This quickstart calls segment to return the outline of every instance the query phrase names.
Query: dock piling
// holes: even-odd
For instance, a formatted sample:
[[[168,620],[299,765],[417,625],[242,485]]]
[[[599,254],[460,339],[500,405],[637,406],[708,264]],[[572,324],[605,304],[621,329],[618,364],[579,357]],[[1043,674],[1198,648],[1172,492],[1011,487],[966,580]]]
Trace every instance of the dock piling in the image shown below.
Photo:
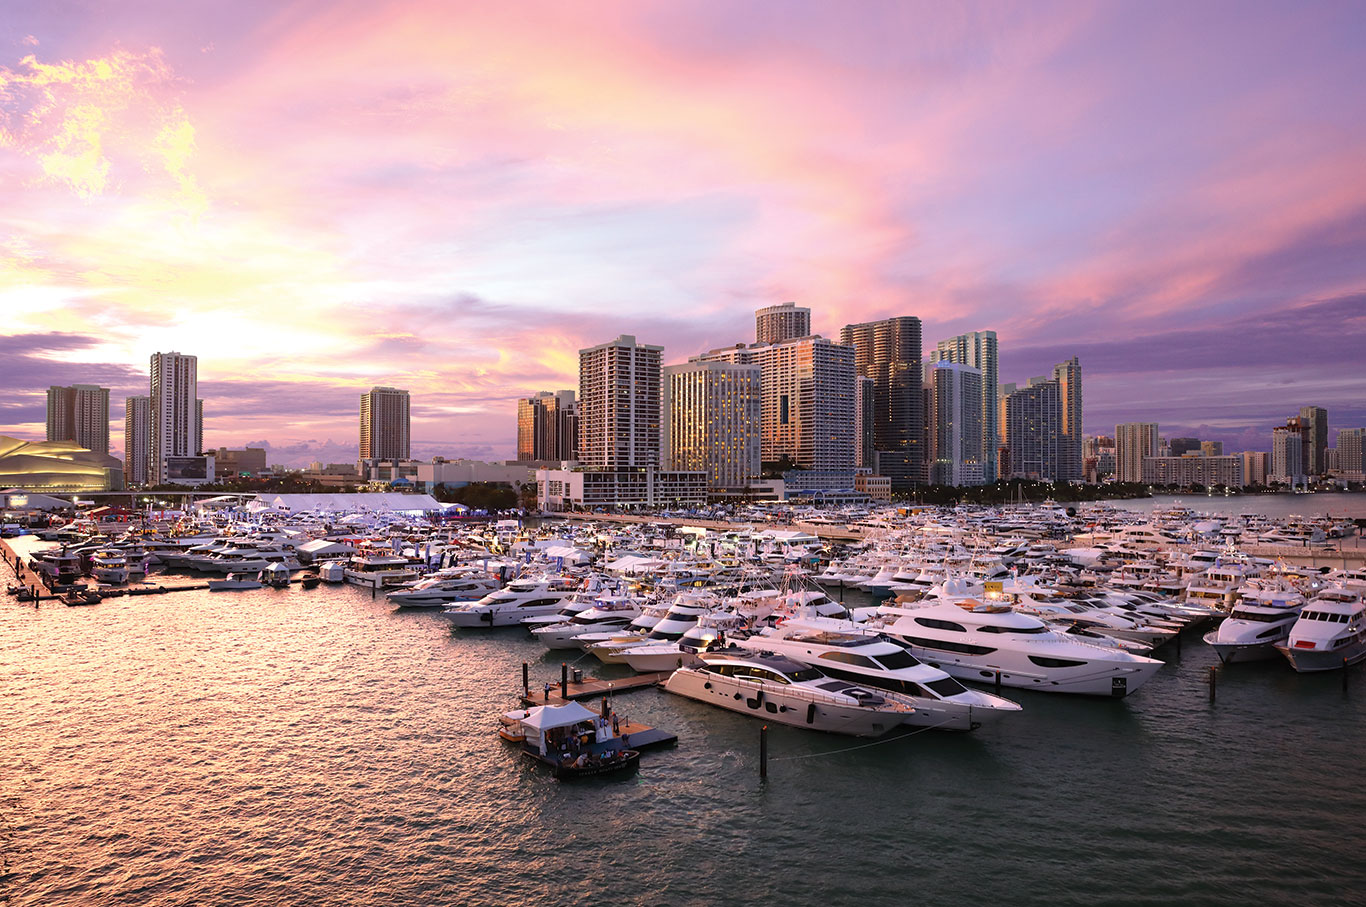
[[[1217,666],[1211,665],[1209,669],[1208,685],[1209,687],[1209,699],[1210,703],[1216,702],[1217,680]]]
[[[561,693],[567,700],[568,688],[568,666],[566,662],[561,662]]]
[[[768,747],[767,742],[768,725],[761,725],[760,732],[759,767],[761,780],[767,780]]]
[[[1181,654],[1182,638],[1182,634],[1178,632],[1175,639],[1176,645],[1176,653],[1179,660]]]
[[[1342,689],[1344,693],[1348,691],[1348,681],[1349,677],[1348,666],[1348,661],[1346,656],[1344,656],[1342,666]]]
[[[522,669],[522,676],[524,691],[524,698],[529,696],[529,666],[527,662],[523,662]]]
[[[1001,693],[1002,686],[1001,673],[998,669],[994,675],[994,684],[995,694],[999,696]]]

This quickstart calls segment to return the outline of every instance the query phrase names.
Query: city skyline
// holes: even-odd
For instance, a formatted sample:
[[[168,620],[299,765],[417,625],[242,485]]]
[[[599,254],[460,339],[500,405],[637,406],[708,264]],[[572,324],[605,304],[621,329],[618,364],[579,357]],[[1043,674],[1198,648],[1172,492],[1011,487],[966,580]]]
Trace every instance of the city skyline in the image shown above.
[[[516,399],[574,385],[578,350],[623,333],[665,346],[665,365],[753,337],[755,310],[788,302],[811,310],[812,331],[836,340],[842,326],[910,315],[922,321],[923,348],[969,331],[998,333],[1000,382],[1020,382],[1076,355],[1086,369],[1085,433],[1110,433],[1120,422],[1158,422],[1163,434],[1223,441],[1226,450],[1269,449],[1271,429],[1306,404],[1329,409],[1332,430],[1366,424],[1366,375],[1355,363],[1366,305],[1366,187],[1356,178],[1366,127],[1355,115],[1366,68],[1355,46],[1360,14],[1350,3],[1297,10],[1271,4],[1203,4],[1152,15],[1140,6],[873,6],[858,15],[814,5],[600,5],[589,17],[572,8],[402,4],[238,4],[231,15],[182,3],[111,3],[105,16],[74,15],[61,3],[14,9],[0,34],[0,165],[5,171],[0,290],[7,312],[0,433],[41,439],[47,387],[93,384],[111,389],[111,450],[122,451],[123,399],[146,392],[147,355],[170,348],[198,354],[209,447],[268,443],[280,462],[354,459],[355,395],[377,384],[411,389],[414,455],[514,456]]]

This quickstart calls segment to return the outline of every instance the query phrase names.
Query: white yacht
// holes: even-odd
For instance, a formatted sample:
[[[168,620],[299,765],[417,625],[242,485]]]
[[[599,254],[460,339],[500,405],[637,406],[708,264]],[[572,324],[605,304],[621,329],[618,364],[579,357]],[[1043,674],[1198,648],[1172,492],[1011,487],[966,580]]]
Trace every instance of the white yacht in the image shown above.
[[[692,699],[773,722],[830,732],[872,737],[885,734],[905,722],[915,711],[909,699],[896,693],[879,691],[828,676],[817,669],[785,657],[755,654],[738,648],[700,654],[700,665],[676,669],[664,683],[665,690]]]
[[[843,631],[829,628],[857,626],[843,621],[794,619],[756,635],[735,641],[741,648],[784,656],[817,668],[830,676],[906,695],[916,710],[905,722],[910,725],[967,731],[1022,709],[1016,702],[983,691],[969,690],[943,670],[921,663],[901,643],[863,631]]]
[[[91,556],[91,572],[93,577],[100,582],[118,585],[127,582],[130,576],[130,572],[125,554],[117,549],[100,549]]]
[[[697,625],[702,616],[716,609],[719,603],[715,596],[702,593],[680,593],[662,617],[646,635],[619,634],[607,640],[587,644],[584,650],[594,655],[603,663],[614,664],[626,663],[621,653],[626,649],[640,645],[658,642],[676,643],[688,630]]]
[[[1304,597],[1293,589],[1252,591],[1245,588],[1242,596],[1227,619],[1202,638],[1210,645],[1223,663],[1229,663],[1271,659],[1277,656],[1276,646],[1285,643],[1305,604]]]
[[[405,558],[394,555],[370,554],[359,554],[349,559],[343,569],[343,578],[346,583],[377,589],[414,582],[418,576],[415,566]]]
[[[733,634],[746,624],[746,618],[732,612],[713,612],[704,615],[677,640],[654,640],[620,650],[617,654],[620,659],[638,673],[650,673],[667,671],[701,662],[699,653],[724,645],[727,634]]]
[[[551,649],[579,649],[578,638],[587,633],[622,630],[641,614],[641,606],[638,600],[627,596],[603,596],[592,600],[589,606],[566,620],[551,624],[534,627],[531,631],[534,637]]]
[[[501,590],[490,593],[479,600],[450,606],[443,610],[443,616],[459,627],[495,627],[518,625],[524,618],[553,613],[559,610],[564,600],[573,594],[573,586],[557,577],[530,577],[513,581]]]
[[[463,601],[473,601],[503,587],[501,582],[486,574],[474,574],[467,571],[452,573],[438,571],[402,588],[385,593],[387,600],[400,608],[439,608]]]
[[[916,657],[960,679],[992,684],[999,674],[1002,685],[1043,691],[1121,697],[1137,691],[1164,663],[1115,648],[1094,645],[1054,630],[1037,617],[1019,613],[1004,605],[986,604],[970,599],[954,604],[943,604],[915,609],[888,609],[897,619],[883,631],[907,644]]]
[[[1276,647],[1299,673],[1337,669],[1359,662],[1366,657],[1366,610],[1361,593],[1340,586],[1324,589],[1305,604],[1285,643]]]

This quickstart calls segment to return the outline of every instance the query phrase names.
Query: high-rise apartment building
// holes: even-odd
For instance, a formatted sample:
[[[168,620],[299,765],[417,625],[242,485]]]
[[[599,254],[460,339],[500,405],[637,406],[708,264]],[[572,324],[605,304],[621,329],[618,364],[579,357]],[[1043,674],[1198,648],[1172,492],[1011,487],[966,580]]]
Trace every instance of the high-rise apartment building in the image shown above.
[[[199,453],[199,447],[202,442],[202,404],[197,397],[197,357],[174,352],[158,353],[152,355],[150,361],[150,456],[147,479],[150,484],[160,484],[168,481],[168,461],[174,458],[192,457]]]
[[[1158,455],[1158,423],[1124,423],[1116,426],[1115,441],[1116,479],[1121,482],[1140,483],[1143,479],[1143,458]]]
[[[1366,428],[1346,428],[1340,430],[1337,437],[1337,473],[1351,481],[1362,481],[1366,476]]]
[[[874,322],[846,325],[841,332],[841,344],[854,348],[857,374],[874,380],[874,442],[881,474],[890,477],[894,487],[902,489],[926,481],[924,447],[924,403],[922,394],[921,323],[917,317],[901,316]]]
[[[1082,451],[1082,424],[1083,420],[1082,371],[1077,356],[1053,367],[1053,380],[1058,383],[1061,402],[1061,419],[1059,439],[1057,481],[1080,482],[1084,477]]]
[[[1060,465],[1060,445],[1063,403],[1058,381],[1032,378],[1026,386],[1011,393],[1005,400],[1006,442],[1011,476],[1046,481],[1058,481]]]
[[[663,453],[666,469],[681,472],[705,472],[709,490],[742,489],[760,477],[761,443],[760,366],[748,364],[694,361],[663,368]]]
[[[1244,485],[1266,485],[1268,480],[1269,464],[1269,454],[1264,451],[1246,451],[1241,453]]]
[[[129,488],[139,487],[148,484],[148,468],[150,460],[151,410],[151,398],[147,396],[132,396],[125,399],[124,459],[125,485]]]
[[[73,441],[81,447],[99,454],[107,454],[109,447],[109,390],[98,386],[80,384],[67,387],[53,386],[47,391],[47,441]]]
[[[854,463],[857,468],[876,469],[873,427],[875,423],[874,397],[875,384],[872,378],[858,375],[855,379],[854,410],[854,434],[855,452]]]
[[[761,461],[776,462],[787,458],[799,469],[823,471],[852,471],[855,462],[854,409],[855,379],[855,350],[822,337],[810,336],[774,344],[730,347],[714,350],[694,358],[693,362],[718,361],[757,365],[760,369],[761,401]]]
[[[979,369],[951,361],[942,360],[926,365],[924,379],[928,394],[927,447],[931,483],[943,485],[978,485],[984,482],[982,373]]]
[[[983,451],[984,481],[988,483],[995,481],[999,475],[996,452],[1001,442],[998,372],[998,341],[995,331],[980,331],[967,333],[939,341],[935,350],[930,351],[930,362],[949,361],[977,368],[982,374]]]
[[[770,306],[757,310],[755,314],[756,327],[755,332],[757,345],[774,344],[811,335],[811,310],[788,302],[778,305]]]
[[[408,391],[390,387],[376,387],[360,396],[359,425],[359,457],[360,461],[407,459],[411,457],[411,433],[410,396]]]
[[[1304,432],[1295,419],[1291,419],[1286,426],[1278,426],[1273,429],[1268,480],[1294,486],[1303,484],[1306,477],[1306,465]]]
[[[634,335],[620,335],[618,339],[579,351],[579,460],[586,466],[610,469],[633,467],[660,468],[661,423],[660,419],[662,347],[638,344]]]
[[[520,399],[518,405],[517,459],[524,461],[568,461],[577,459],[578,429],[578,413],[574,390],[564,390],[555,392],[541,392],[532,397]]]
[[[1326,452],[1328,445],[1328,413],[1325,408],[1313,406],[1303,406],[1299,412],[1299,420],[1303,430],[1305,447],[1304,456],[1305,474],[1318,477],[1326,472]]]

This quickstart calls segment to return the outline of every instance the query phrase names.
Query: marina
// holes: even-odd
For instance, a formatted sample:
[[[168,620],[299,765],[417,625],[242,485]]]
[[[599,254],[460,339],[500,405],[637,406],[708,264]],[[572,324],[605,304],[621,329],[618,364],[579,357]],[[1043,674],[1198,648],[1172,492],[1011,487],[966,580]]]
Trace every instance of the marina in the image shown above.
[[[0,790],[4,826],[10,900],[24,905],[101,896],[114,903],[146,899],[148,892],[203,898],[229,876],[236,904],[323,897],[329,874],[360,866],[372,881],[358,904],[430,898],[458,889],[467,903],[500,903],[507,886],[552,902],[636,898],[632,882],[593,872],[600,854],[636,866],[664,848],[683,861],[653,878],[659,900],[720,900],[758,884],[741,863],[720,862],[700,881],[685,868],[740,835],[777,873],[820,871],[847,901],[896,898],[902,885],[887,868],[912,858],[937,903],[1037,903],[1132,896],[1233,904],[1253,893],[1329,899],[1362,879],[1350,852],[1364,798],[1347,767],[1365,743],[1360,669],[1298,674],[1283,660],[1224,664],[1193,627],[1151,653],[1161,666],[1137,692],[1119,699],[1011,691],[1020,711],[961,734],[908,725],[870,738],[831,735],[769,721],[767,780],[760,780],[760,720],[660,690],[666,673],[641,675],[548,647],[520,628],[454,628],[433,609],[399,609],[370,588],[344,583],[213,593],[192,576],[151,572],[151,582],[177,585],[176,594],[111,597],[88,609],[12,602],[2,609],[0,719],[18,745],[7,750]],[[606,693],[630,749],[646,749],[630,773],[583,778],[569,786],[510,753],[488,723],[511,708],[580,702],[594,712]],[[832,851],[791,850],[784,827],[839,837]],[[207,862],[204,874],[179,872],[156,841],[166,839]],[[212,803],[232,802],[231,850],[216,850]],[[57,871],[74,838],[102,857],[81,872]],[[881,600],[846,579],[843,600],[851,609],[872,608]],[[1174,858],[1202,866],[1197,878],[1152,872]],[[1110,854],[1104,878],[1087,878],[1083,868],[1097,847]],[[131,818],[151,833],[137,839],[104,838]],[[973,853],[989,867],[967,879],[954,854]],[[848,801],[866,803],[856,827],[838,821]],[[783,894],[794,903],[828,903],[814,891]],[[552,521],[537,531],[564,538],[567,524]],[[39,542],[7,540],[24,557]],[[978,829],[986,828],[994,845],[983,852]],[[269,881],[289,877],[289,895]]]

